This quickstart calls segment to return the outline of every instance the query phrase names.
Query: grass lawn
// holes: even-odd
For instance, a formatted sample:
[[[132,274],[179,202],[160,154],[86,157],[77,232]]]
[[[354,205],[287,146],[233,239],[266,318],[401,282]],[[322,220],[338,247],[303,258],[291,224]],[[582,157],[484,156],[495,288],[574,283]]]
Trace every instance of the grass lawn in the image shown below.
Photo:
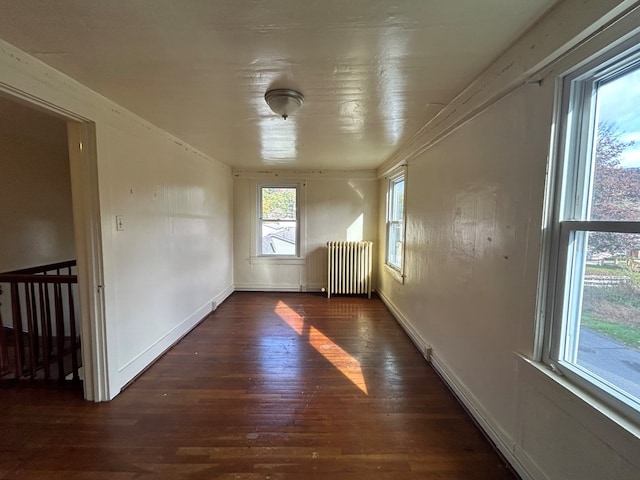
[[[583,314],[581,325],[603,335],[620,342],[633,348],[640,349],[640,328],[635,328],[628,326],[603,321],[588,314]]]
[[[624,265],[587,265],[585,273],[588,275],[615,276],[628,276],[636,287],[640,287],[640,272],[633,271]]]
[[[640,350],[640,272],[633,271],[625,265],[587,265],[585,273],[589,275],[612,276],[625,276],[631,279],[631,282],[605,288],[593,286],[585,286],[584,291],[582,315],[582,326],[626,345]]]

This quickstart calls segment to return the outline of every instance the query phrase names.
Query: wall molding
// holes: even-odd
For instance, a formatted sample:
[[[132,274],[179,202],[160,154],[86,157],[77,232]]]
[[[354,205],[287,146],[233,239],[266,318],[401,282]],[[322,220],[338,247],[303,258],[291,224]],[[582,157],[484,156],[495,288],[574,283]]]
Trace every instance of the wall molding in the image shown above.
[[[118,368],[118,384],[123,386],[116,391],[111,391],[109,400],[113,399],[137,377],[156,361],[174,345],[201,323],[221,302],[217,302],[218,297],[224,299],[233,292],[233,287],[228,287],[217,296],[208,301],[152,344],[126,363]]]
[[[527,456],[522,462],[521,457],[523,452],[518,448],[514,440],[509,437],[499,426],[477,398],[437,355],[432,353],[431,362],[434,368],[439,375],[483,431],[523,480],[540,480],[549,478],[542,473]]]
[[[253,292],[286,292],[309,293],[326,293],[322,290],[326,288],[326,284],[320,284],[294,285],[289,284],[283,285],[261,284],[243,284],[241,285],[236,285],[234,291]]]
[[[235,284],[235,291],[254,291],[277,292],[301,292],[305,291],[304,286],[299,284],[269,284],[249,283],[244,284]]]
[[[547,478],[537,467],[534,463],[498,425],[482,404],[437,354],[433,352],[430,343],[413,327],[412,323],[382,291],[378,290],[378,294],[397,321],[424,357],[432,366],[447,386],[506,460],[523,480],[543,480]]]
[[[113,122],[115,116],[125,117],[135,123],[138,127],[158,134],[194,155],[230,172],[231,168],[221,161],[207,154],[140,116],[125,108],[103,95],[98,93],[64,73],[56,69],[0,38],[0,64],[5,63],[14,67],[6,70],[7,81],[0,77],[0,91],[6,92],[13,97],[29,104],[36,104],[57,115],[81,122],[98,122],[108,124]],[[73,100],[68,105],[58,102],[47,101],[41,93],[42,85],[55,86]],[[38,70],[37,74],[24,72],[29,70],[34,71]],[[78,92],[82,92],[85,98],[79,98]],[[19,89],[13,85],[20,85]]]
[[[307,283],[305,291],[308,292],[323,292],[323,290],[326,290],[327,286],[326,282],[324,283]]]
[[[233,283],[227,287],[212,300],[211,310],[212,312],[216,310],[235,290]]]
[[[520,353],[514,353],[521,368],[519,368],[526,380],[527,385],[539,392],[545,392],[546,399],[553,403],[567,415],[572,417],[585,428],[590,431],[617,452],[630,464],[638,465],[637,450],[637,443],[640,438],[640,427],[631,420],[620,413],[612,409],[604,402],[552,370],[547,365],[533,360]]]
[[[430,363],[430,345],[422,336],[411,324],[409,321],[391,300],[383,291],[378,289],[376,292],[390,311],[394,317],[426,360]]]
[[[310,178],[317,179],[364,179],[377,180],[376,169],[366,170],[342,170],[320,169],[280,169],[254,170],[232,169],[232,177],[239,178],[262,180],[269,179],[267,180],[306,179]]]
[[[306,265],[306,257],[284,257],[276,255],[269,256],[268,254],[263,256],[253,256],[249,257],[249,264],[254,265]]]
[[[637,0],[565,0],[555,5],[537,22],[533,25],[478,77],[434,117],[400,146],[377,170],[378,178],[382,177],[400,165],[414,160],[435,144],[475,117],[481,112],[514,90],[530,81],[537,73],[573,50],[634,10],[638,9]],[[536,79],[531,86],[537,85]]]
[[[322,291],[326,289],[327,285],[324,283],[320,284],[316,283],[312,283],[304,285],[282,284],[283,285],[263,284],[255,284],[251,283],[249,284],[240,284],[235,285],[235,291],[249,291],[247,292],[256,291],[279,292],[326,293]]]
[[[234,292],[233,284],[225,289],[210,302],[211,310],[194,323],[183,333],[176,339],[149,363],[120,388],[120,392],[124,391],[128,387],[150,368],[166,353],[175,345],[179,342],[202,322],[207,318],[209,314],[215,311],[218,306]],[[206,303],[205,305],[197,312],[206,312]],[[172,330],[177,329],[188,320],[186,320]],[[157,343],[161,342],[164,338],[163,336]],[[196,313],[188,317],[190,318],[194,317]],[[149,351],[153,346],[146,350]],[[137,358],[130,362],[131,363],[137,359]]]

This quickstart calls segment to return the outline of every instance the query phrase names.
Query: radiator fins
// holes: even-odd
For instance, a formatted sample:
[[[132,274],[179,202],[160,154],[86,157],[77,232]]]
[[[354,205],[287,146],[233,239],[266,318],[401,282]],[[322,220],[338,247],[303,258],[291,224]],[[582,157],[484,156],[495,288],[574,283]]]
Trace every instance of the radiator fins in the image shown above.
[[[332,241],[327,243],[328,253],[328,280],[327,295],[329,299],[332,294],[366,294],[371,299],[372,253],[373,242],[367,241]]]

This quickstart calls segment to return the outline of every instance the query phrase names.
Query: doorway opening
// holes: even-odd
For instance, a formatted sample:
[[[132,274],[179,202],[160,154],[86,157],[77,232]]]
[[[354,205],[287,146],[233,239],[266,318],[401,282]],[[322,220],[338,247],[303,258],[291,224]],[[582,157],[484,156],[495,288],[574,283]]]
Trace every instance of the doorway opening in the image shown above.
[[[99,212],[95,147],[95,129],[93,123],[49,104],[15,92],[0,92],[0,231],[0,314],[3,322],[0,331],[0,380],[44,380],[82,384],[85,399],[97,401],[108,399],[104,350],[98,348],[103,338],[102,275],[100,247]]]

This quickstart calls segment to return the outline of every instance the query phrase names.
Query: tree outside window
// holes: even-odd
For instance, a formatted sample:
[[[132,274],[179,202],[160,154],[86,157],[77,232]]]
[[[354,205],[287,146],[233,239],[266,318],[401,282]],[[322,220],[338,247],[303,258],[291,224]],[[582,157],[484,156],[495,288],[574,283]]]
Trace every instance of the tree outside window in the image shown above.
[[[259,193],[260,204],[259,209],[259,230],[260,234],[259,245],[259,254],[264,255],[297,256],[298,252],[298,234],[297,230],[298,192],[297,186],[259,186]]]
[[[550,259],[558,275],[550,285],[551,324],[547,354],[548,360],[566,376],[609,403],[626,411],[640,412],[640,371],[633,365],[640,365],[640,152],[635,141],[640,138],[640,61],[631,60],[585,67],[565,83],[565,93],[570,99],[566,109],[567,127],[560,186],[562,190],[558,197],[555,258]]]

